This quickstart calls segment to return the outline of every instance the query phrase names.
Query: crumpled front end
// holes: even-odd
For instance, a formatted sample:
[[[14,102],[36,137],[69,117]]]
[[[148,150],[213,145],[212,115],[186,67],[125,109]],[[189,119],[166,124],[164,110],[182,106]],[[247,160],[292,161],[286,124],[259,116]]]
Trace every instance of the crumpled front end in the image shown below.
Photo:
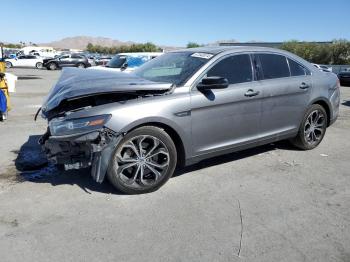
[[[91,174],[95,181],[101,183],[104,179],[110,161],[116,146],[121,139],[123,135],[113,132],[113,131],[103,127],[101,129],[86,133],[61,136],[53,136],[49,128],[39,141],[42,145],[45,152],[50,162],[55,164],[64,166],[65,170],[91,167]]]
[[[43,118],[47,119],[49,125],[48,132],[42,137],[40,142],[49,160],[58,165],[64,165],[65,169],[75,169],[91,167],[91,173],[96,182],[102,182],[106,173],[112,155],[115,148],[124,135],[115,130],[108,129],[106,124],[112,117],[112,110],[127,104],[130,101],[142,100],[154,96],[165,95],[172,91],[175,86],[170,83],[165,83],[153,82],[139,77],[133,74],[128,74],[112,72],[103,72],[95,70],[67,69],[63,71],[57,83],[51,90],[45,100],[41,109]],[[108,108],[106,104],[112,104]],[[104,109],[100,110],[102,106]]]

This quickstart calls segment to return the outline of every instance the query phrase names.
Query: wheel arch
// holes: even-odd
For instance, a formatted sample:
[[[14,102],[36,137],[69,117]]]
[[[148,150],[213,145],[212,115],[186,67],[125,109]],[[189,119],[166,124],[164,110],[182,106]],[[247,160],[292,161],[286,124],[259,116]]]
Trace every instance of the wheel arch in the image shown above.
[[[323,107],[325,110],[327,114],[327,128],[330,124],[330,121],[332,116],[330,115],[332,114],[331,110],[331,106],[327,100],[323,98],[319,98],[312,101],[312,103],[310,104],[314,105],[312,104],[317,104]]]
[[[54,64],[58,67],[56,68],[59,68],[59,63],[56,61],[51,61],[49,62],[48,63],[48,67],[50,64]]]

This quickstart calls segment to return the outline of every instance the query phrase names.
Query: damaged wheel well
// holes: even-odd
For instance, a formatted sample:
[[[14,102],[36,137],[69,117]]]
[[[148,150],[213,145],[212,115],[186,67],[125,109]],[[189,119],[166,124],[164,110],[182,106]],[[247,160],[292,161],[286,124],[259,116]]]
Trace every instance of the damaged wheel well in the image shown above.
[[[178,161],[177,165],[180,167],[184,167],[185,163],[185,151],[183,142],[178,133],[171,127],[165,124],[158,122],[150,122],[148,123],[142,124],[134,127],[130,130],[129,131],[129,132],[137,128],[145,126],[152,126],[162,128],[172,139],[176,147],[177,153],[177,157]]]
[[[331,125],[330,124],[330,110],[328,105],[325,101],[321,100],[317,100],[319,101],[316,101],[312,104],[317,104],[323,107],[325,110],[327,114],[327,126]]]

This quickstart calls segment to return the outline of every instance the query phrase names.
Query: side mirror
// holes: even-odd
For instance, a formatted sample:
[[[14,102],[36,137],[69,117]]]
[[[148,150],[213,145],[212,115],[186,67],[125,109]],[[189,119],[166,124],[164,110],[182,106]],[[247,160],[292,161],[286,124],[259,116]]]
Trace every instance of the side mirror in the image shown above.
[[[226,78],[222,77],[212,76],[213,77],[209,77],[203,78],[201,82],[197,85],[197,89],[200,91],[203,91],[213,89],[223,89],[228,87],[229,85],[228,81]]]
[[[121,68],[121,71],[127,70],[125,69],[129,66],[127,65],[129,64],[125,63],[121,66],[120,70]]]

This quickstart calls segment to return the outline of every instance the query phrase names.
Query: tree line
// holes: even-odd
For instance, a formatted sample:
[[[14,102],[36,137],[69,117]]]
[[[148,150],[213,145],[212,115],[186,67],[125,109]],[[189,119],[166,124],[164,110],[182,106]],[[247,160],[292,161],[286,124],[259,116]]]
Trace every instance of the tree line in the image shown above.
[[[300,42],[295,40],[284,42],[280,47],[280,49],[286,50],[299,56],[310,62],[318,64],[350,64],[350,41],[343,39],[337,39],[339,40],[334,40],[330,43],[323,44],[312,42]],[[203,46],[194,42],[190,42],[187,44],[187,48],[191,48]]]
[[[0,41],[0,46],[2,46],[6,48],[14,48],[19,49],[23,47],[22,44],[13,44],[11,43],[5,44],[1,42]]]
[[[88,44],[85,50],[92,53],[109,54],[125,53],[132,52],[159,52],[163,50],[152,43],[148,42],[146,43],[137,44],[125,45],[108,47],[99,45],[94,45],[91,43]]]
[[[335,40],[331,43],[327,44],[323,44],[308,42],[304,42],[292,41],[284,42],[280,48],[287,51],[291,52],[301,57],[310,62],[318,64],[350,64],[350,41],[342,39],[338,39],[340,40]]]

